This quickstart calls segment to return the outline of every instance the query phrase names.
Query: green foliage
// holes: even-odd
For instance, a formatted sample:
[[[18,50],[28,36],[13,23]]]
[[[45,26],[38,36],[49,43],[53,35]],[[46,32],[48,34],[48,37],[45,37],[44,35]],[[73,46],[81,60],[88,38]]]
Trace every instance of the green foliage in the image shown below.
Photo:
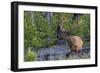
[[[32,51],[31,50],[29,46],[28,51],[25,55],[25,61],[35,61],[37,57],[36,53]]]
[[[63,23],[65,31],[70,31],[71,34],[80,36],[84,38],[87,36],[90,36],[90,15],[88,14],[81,14],[80,17],[76,18],[75,19],[74,13],[59,13],[55,12],[51,13],[53,14],[50,18],[50,24],[48,24],[49,21],[48,20],[46,16],[44,16],[48,13],[46,12],[39,12],[25,11],[24,14],[24,46],[26,50],[28,47],[32,47],[36,49],[42,48],[49,47],[55,44],[57,40],[57,26],[61,23]],[[78,15],[80,14],[75,14]]]

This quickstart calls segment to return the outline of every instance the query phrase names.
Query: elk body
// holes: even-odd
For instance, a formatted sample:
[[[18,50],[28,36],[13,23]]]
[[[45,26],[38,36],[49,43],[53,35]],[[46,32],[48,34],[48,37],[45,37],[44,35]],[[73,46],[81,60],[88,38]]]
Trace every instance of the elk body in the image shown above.
[[[68,36],[64,36],[63,39],[67,41],[72,52],[73,51],[78,52],[82,49],[83,43],[82,39],[78,36],[70,35],[66,35]]]

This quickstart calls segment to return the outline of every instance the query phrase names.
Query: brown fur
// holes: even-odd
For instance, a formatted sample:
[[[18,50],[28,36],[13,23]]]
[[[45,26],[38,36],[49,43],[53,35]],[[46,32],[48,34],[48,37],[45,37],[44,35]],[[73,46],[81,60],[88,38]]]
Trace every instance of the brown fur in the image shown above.
[[[64,38],[69,44],[70,47],[72,51],[74,51],[78,52],[82,49],[83,43],[82,39],[78,36],[68,36]]]

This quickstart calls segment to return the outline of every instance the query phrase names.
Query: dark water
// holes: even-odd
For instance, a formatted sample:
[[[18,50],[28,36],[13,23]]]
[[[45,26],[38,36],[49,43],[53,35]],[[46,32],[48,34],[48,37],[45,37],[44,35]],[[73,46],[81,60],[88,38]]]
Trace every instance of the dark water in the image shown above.
[[[63,42],[63,44],[62,41],[59,42],[55,45],[49,48],[43,48],[39,50],[38,49],[37,56],[38,54],[37,61],[41,61],[54,60],[60,60],[73,59],[85,59],[90,58],[90,49],[91,48],[87,47],[82,48],[82,49],[79,53],[71,52],[70,48],[69,48],[67,43]]]

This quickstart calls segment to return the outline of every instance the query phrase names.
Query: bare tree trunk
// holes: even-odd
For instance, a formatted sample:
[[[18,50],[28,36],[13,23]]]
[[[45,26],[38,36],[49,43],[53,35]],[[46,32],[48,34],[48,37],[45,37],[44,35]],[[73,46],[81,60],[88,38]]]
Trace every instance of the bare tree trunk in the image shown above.
[[[32,25],[34,25],[34,15],[32,11],[31,13]]]

